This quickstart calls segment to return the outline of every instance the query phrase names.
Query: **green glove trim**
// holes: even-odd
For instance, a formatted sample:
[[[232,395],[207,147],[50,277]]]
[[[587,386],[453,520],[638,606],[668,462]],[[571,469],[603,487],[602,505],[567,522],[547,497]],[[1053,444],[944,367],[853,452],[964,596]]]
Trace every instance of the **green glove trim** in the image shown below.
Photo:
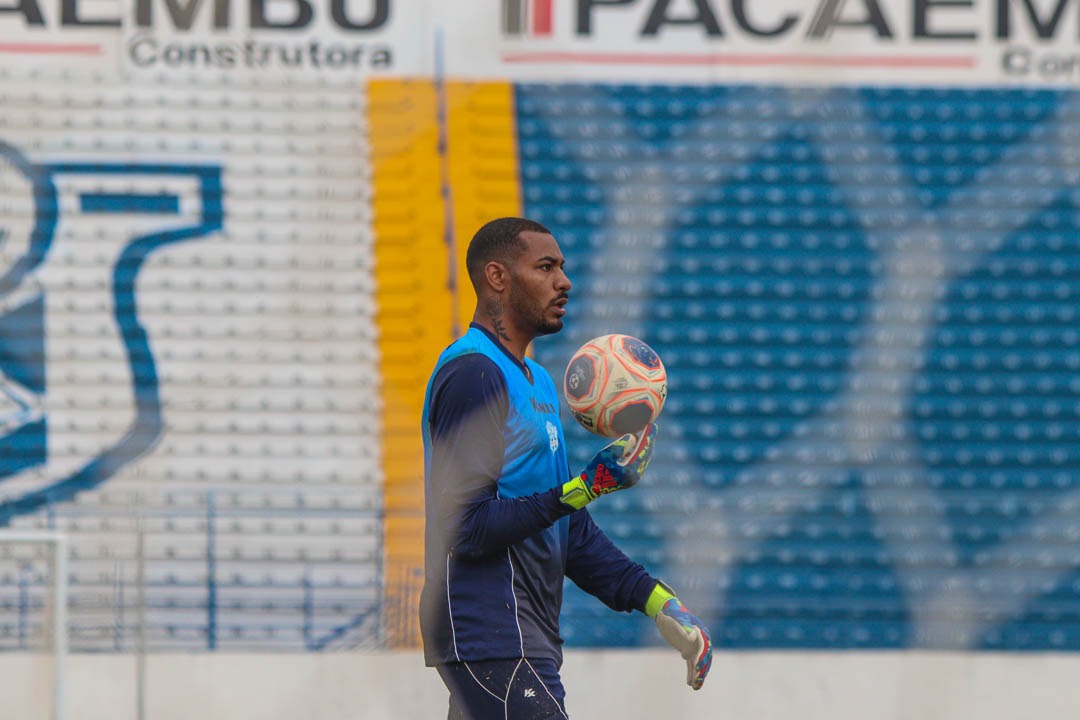
[[[561,490],[561,495],[560,499],[563,503],[572,507],[576,510],[580,510],[597,497],[591,490],[581,474],[563,484]]]
[[[648,617],[653,618],[657,616],[668,601],[676,598],[672,590],[661,581],[657,581],[656,585],[652,591],[647,601],[645,609],[645,613]]]

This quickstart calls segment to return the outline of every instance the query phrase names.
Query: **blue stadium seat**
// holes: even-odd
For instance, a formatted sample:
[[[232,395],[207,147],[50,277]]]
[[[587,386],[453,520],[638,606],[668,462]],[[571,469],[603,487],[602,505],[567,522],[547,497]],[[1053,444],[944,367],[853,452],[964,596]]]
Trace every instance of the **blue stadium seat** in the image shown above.
[[[1074,616],[1063,609],[1075,596],[1037,578],[1076,568],[1070,544],[1080,530],[1068,515],[1080,460],[1073,441],[1080,430],[1078,321],[1077,182],[1064,138],[1080,137],[1070,92],[1003,88],[778,88],[743,86],[525,85],[516,87],[526,214],[546,218],[566,249],[580,309],[563,334],[537,343],[537,357],[558,375],[570,351],[588,337],[618,330],[644,337],[664,358],[670,380],[657,457],[643,485],[592,511],[598,522],[635,553],[658,563],[653,570],[688,572],[668,547],[692,528],[703,547],[695,575],[674,578],[694,585],[719,580],[709,618],[722,628],[720,643],[738,647],[973,647],[1027,649],[1080,647]],[[957,618],[983,618],[977,636],[942,623],[915,623],[914,598],[938,592],[948,578],[1001,565],[1002,580],[980,590],[969,605],[947,608]],[[587,645],[650,642],[570,593],[565,610],[568,643]],[[572,462],[585,462],[593,442],[571,423],[567,436]],[[889,264],[920,253],[932,285],[921,289],[912,268]],[[859,421],[874,429],[869,451],[850,441]],[[926,292],[899,303],[885,292]],[[1012,596],[1024,605],[1003,613]]]

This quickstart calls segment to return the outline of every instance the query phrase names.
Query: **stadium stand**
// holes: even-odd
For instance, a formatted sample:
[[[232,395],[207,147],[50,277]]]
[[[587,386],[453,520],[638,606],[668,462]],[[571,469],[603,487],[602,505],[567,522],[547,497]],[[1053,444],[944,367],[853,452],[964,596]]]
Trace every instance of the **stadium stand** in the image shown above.
[[[537,343],[537,356],[558,377],[573,348],[596,334],[622,332],[642,336],[660,352],[669,371],[670,395],[661,423],[661,449],[644,486],[596,507],[594,515],[628,553],[674,583],[731,647],[937,647],[1015,649],[1077,648],[1077,617],[1067,591],[1076,582],[1074,554],[1061,533],[1074,533],[1076,437],[1080,425],[1071,371],[1080,361],[1074,328],[1077,254],[1066,238],[1078,228],[1075,153],[1077,101],[1073,93],[1002,89],[801,89],[742,86],[518,85],[517,104],[525,214],[548,224],[561,240],[575,287],[567,331]],[[569,643],[586,647],[651,643],[637,625],[609,617],[594,601],[571,587],[563,615]],[[572,463],[583,464],[600,442],[567,420]]]
[[[376,643],[382,513],[369,144],[363,93],[324,93],[305,86],[245,84],[209,92],[200,84],[110,84],[97,75],[60,83],[11,69],[2,82],[4,138],[43,180],[29,194],[11,171],[0,185],[0,204],[15,223],[35,218],[50,249],[32,288],[4,286],[4,313],[21,297],[40,291],[48,310],[48,347],[32,345],[34,327],[5,321],[1,354],[6,375],[47,355],[47,462],[27,465],[32,435],[4,437],[0,511],[11,530],[62,530],[69,535],[72,650],[130,650],[144,640],[148,649],[306,649]],[[0,544],[0,649],[42,646],[49,574],[42,547]],[[138,241],[179,226],[189,214],[211,231],[149,254],[134,269],[117,261]],[[153,456],[124,455],[108,468],[93,463],[126,433],[149,437]],[[5,236],[5,269],[24,238]],[[139,638],[138,592],[147,598],[145,635]],[[225,178],[195,185],[225,167]],[[32,495],[49,481],[55,495]],[[132,341],[140,329],[149,335],[145,345]]]
[[[450,89],[449,126],[464,141],[445,158],[462,206],[458,238],[476,225],[484,198],[550,225],[562,244],[575,287],[566,331],[536,344],[536,357],[560,378],[566,357],[589,337],[615,331],[641,336],[660,352],[671,378],[657,458],[643,486],[595,504],[596,518],[628,553],[671,582],[727,647],[1080,649],[1078,475],[1080,334],[1077,330],[1080,128],[1076,93],[1011,89],[799,89],[763,86],[516,85],[512,90],[479,84]],[[11,76],[0,87],[7,137],[29,156],[74,162],[157,153],[184,159],[228,156],[228,222],[210,237],[156,255],[141,279],[140,314],[153,333],[153,354],[131,369],[109,312],[113,236],[129,227],[105,217],[57,226],[48,282],[67,291],[51,312],[55,389],[85,389],[52,413],[52,458],[72,462],[102,451],[102,439],[129,427],[131,378],[156,371],[167,430],[144,461],[65,501],[5,516],[13,529],[63,529],[72,536],[72,640],[75,650],[130,650],[137,642],[136,575],[143,575],[149,649],[326,649],[379,643],[379,592],[395,611],[395,632],[409,639],[421,512],[413,424],[430,357],[460,309],[447,289],[439,173],[438,102],[430,82],[375,84],[369,97],[266,88],[232,88],[227,105],[259,113],[207,114],[205,94],[183,86],[116,88],[53,96]],[[0,545],[0,649],[40,645],[47,579],[40,548]],[[650,628],[568,588],[563,629],[571,646],[624,646],[657,642]],[[6,505],[40,479],[12,460],[0,491]],[[600,442],[567,420],[572,465],[583,465]],[[0,201],[15,214],[35,211],[27,197],[6,192]],[[382,576],[383,537],[394,544],[395,577]],[[172,126],[194,131],[181,147],[161,139]],[[411,333],[424,302],[440,320]],[[78,192],[61,183],[59,203],[74,213]],[[291,211],[287,199],[300,192],[318,212]],[[96,121],[92,146],[69,130]],[[112,184],[81,179],[90,194]],[[94,104],[94,113],[49,112]],[[373,126],[386,146],[366,146]]]

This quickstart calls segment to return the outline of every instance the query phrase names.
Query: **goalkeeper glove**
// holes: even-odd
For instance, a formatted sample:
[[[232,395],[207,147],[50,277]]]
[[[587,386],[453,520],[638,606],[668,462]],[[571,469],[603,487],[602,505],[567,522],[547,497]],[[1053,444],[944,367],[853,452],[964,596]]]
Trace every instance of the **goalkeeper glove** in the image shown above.
[[[687,684],[696,691],[701,688],[710,669],[712,658],[711,639],[707,627],[679,601],[670,588],[658,581],[646,604],[646,614],[654,619],[663,638],[682,655],[687,664]]]
[[[637,440],[633,434],[626,434],[603,448],[587,465],[582,473],[562,485],[561,501],[577,510],[582,508],[600,495],[631,487],[641,479],[651,459],[657,427],[651,424],[641,431],[641,441]]]

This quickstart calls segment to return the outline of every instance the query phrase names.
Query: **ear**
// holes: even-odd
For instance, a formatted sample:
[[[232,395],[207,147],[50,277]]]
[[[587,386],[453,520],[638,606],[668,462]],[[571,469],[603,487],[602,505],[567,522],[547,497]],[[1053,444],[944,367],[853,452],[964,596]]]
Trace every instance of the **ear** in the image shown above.
[[[508,279],[508,272],[506,267],[501,263],[497,261],[489,261],[484,267],[485,280],[490,288],[497,293],[501,293],[507,287]]]

